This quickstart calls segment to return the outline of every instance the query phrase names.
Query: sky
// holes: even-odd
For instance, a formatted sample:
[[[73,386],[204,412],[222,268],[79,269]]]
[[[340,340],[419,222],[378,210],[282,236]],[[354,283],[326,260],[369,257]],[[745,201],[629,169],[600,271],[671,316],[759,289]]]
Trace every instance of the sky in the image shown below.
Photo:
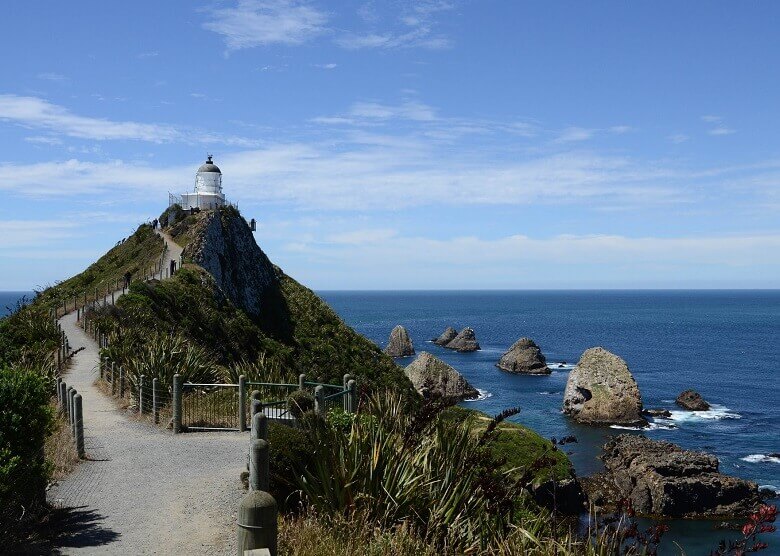
[[[75,275],[142,223],[163,212],[169,194],[193,190],[196,169],[210,152],[222,171],[224,192],[246,217],[258,220],[256,240],[273,261],[305,285],[319,290],[384,289],[780,288],[780,3],[768,0],[750,2],[447,0],[328,1],[274,0],[74,2],[46,1],[7,4],[0,44],[5,55],[0,83],[0,290],[31,290]]]

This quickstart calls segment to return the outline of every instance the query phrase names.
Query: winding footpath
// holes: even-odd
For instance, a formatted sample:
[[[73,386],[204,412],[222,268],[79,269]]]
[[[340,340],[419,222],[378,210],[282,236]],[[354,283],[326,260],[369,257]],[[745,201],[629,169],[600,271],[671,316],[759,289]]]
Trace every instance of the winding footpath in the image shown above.
[[[70,475],[51,488],[48,500],[62,511],[64,517],[59,521],[53,549],[61,554],[231,554],[235,552],[235,517],[243,492],[238,476],[245,466],[248,435],[236,432],[203,432],[175,435],[162,426],[156,426],[121,409],[94,384],[98,376],[99,352],[96,343],[77,325],[75,313],[69,313],[59,320],[74,349],[85,348],[74,356],[70,369],[63,378],[70,385],[76,388],[83,398],[86,457]],[[159,231],[168,246],[163,268],[169,268],[170,260],[179,261],[182,249]]]

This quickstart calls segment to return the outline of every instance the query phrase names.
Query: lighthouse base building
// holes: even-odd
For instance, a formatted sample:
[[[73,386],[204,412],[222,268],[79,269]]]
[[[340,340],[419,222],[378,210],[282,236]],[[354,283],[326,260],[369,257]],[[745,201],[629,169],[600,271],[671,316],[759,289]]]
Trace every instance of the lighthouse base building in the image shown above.
[[[204,210],[213,210],[226,205],[229,205],[222,190],[222,174],[220,169],[213,163],[211,155],[208,155],[206,162],[199,167],[196,174],[195,187],[193,192],[177,195],[169,193],[169,207],[177,203],[185,210],[195,209]]]

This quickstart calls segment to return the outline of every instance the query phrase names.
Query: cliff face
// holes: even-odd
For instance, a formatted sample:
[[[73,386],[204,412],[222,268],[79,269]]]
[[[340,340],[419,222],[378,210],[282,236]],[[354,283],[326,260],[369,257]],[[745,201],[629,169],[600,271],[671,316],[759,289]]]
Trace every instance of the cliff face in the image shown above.
[[[259,319],[277,295],[279,288],[279,283],[272,263],[256,243],[247,224],[237,211],[226,209],[219,211],[210,211],[203,214],[191,233],[192,239],[184,251],[184,258],[198,265],[211,274],[220,290],[237,306],[244,310],[252,319]]]

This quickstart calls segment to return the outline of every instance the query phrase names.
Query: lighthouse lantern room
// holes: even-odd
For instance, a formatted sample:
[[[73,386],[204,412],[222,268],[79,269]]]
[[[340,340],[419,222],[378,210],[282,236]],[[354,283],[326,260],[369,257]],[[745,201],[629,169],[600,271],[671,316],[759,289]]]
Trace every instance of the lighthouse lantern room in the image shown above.
[[[208,155],[206,162],[199,167],[196,173],[194,192],[188,193],[184,193],[180,195],[175,195],[169,194],[169,205],[179,204],[185,210],[195,209],[208,210],[212,210],[228,204],[222,191],[222,174],[220,168],[213,163],[212,155]]]

